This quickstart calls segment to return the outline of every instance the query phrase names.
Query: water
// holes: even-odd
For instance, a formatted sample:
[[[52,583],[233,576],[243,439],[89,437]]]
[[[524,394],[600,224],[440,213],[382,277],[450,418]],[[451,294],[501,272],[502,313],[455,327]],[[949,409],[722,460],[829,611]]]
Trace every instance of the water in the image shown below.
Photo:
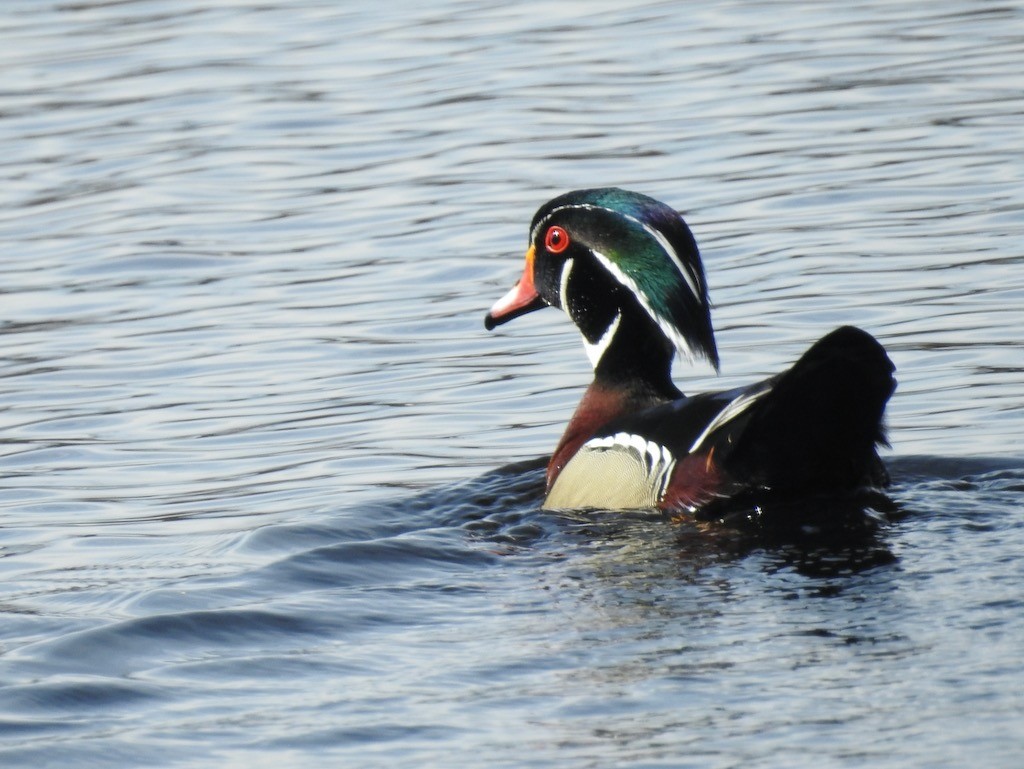
[[[1018,767],[1024,748],[1022,580],[1024,217],[1020,131],[1024,7],[1019,4],[862,2],[838,6],[751,2],[518,4],[144,1],[59,3],[11,0],[0,12],[0,140],[4,146],[0,270],[0,757],[6,766],[713,767]],[[779,370],[830,327],[853,322],[877,334],[897,363],[900,386],[890,408],[892,493],[903,513],[866,539],[830,547],[749,541],[640,515],[563,517],[538,511],[540,471],[493,469],[550,452],[588,377],[576,333],[552,310],[485,334],[482,313],[515,279],[535,207],[565,189],[609,184],[635,188],[684,209],[705,254],[724,373],[681,366],[676,375],[687,391],[735,386]]]

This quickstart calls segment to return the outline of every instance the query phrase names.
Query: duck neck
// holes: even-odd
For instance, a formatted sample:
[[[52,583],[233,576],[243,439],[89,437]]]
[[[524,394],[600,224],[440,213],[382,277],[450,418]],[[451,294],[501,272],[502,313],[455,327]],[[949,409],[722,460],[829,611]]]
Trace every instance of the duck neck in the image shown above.
[[[650,326],[639,328],[624,322],[614,331],[614,336],[596,362],[594,379],[586,390],[550,460],[547,473],[547,485],[550,489],[558,475],[579,448],[603,426],[611,421],[681,397],[681,393],[671,380],[671,365],[674,351],[667,339],[656,329],[652,330]]]
[[[594,363],[594,382],[609,388],[621,390],[632,399],[663,401],[678,398],[681,394],[672,381],[671,370],[675,349],[658,327],[646,318],[638,319],[624,316],[608,346]]]

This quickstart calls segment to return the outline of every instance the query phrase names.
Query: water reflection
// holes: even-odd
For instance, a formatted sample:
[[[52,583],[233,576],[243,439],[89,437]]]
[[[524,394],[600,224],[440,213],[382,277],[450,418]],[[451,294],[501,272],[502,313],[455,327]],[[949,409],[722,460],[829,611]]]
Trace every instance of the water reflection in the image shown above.
[[[0,97],[5,203],[0,209],[0,522],[0,722],[3,766],[310,762],[365,766],[666,764],[819,766],[857,759],[878,767],[1020,763],[1020,465],[959,457],[1020,454],[1022,282],[1021,10],[1012,4],[861,2],[826,6],[712,2],[680,12],[668,4],[389,4],[88,1],[8,3],[0,17],[5,88]],[[783,368],[826,329],[847,322],[869,327],[893,353],[901,381],[891,412],[895,501],[908,514],[858,541],[821,544],[642,517],[562,517],[540,512],[541,471],[488,472],[553,447],[590,373],[574,332],[554,318],[526,318],[511,340],[484,335],[478,317],[516,272],[528,218],[541,202],[567,189],[613,184],[641,190],[685,210],[706,258],[724,372],[679,368],[687,392],[746,384]]]

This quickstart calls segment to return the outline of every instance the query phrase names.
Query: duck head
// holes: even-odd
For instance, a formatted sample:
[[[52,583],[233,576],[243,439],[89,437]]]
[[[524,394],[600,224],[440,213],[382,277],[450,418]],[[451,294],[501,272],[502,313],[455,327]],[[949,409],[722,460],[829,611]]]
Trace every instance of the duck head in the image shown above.
[[[493,306],[484,321],[488,330],[530,312],[549,306],[561,308],[579,329],[595,373],[665,368],[666,377],[675,353],[687,358],[704,357],[717,369],[719,362],[711,323],[706,281],[696,242],[683,218],[670,207],[648,196],[616,188],[577,190],[555,198],[540,208],[533,219],[523,275],[513,288]]]

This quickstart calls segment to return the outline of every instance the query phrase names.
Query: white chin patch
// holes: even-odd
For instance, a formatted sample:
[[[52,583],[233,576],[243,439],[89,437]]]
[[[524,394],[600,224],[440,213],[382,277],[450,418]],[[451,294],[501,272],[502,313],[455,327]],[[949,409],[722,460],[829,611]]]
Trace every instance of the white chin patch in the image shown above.
[[[586,353],[592,365],[595,369],[610,345],[619,326],[621,319],[621,310],[614,317],[600,338],[594,343],[589,342],[584,336],[584,345]]]

